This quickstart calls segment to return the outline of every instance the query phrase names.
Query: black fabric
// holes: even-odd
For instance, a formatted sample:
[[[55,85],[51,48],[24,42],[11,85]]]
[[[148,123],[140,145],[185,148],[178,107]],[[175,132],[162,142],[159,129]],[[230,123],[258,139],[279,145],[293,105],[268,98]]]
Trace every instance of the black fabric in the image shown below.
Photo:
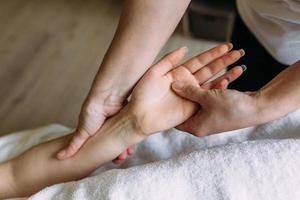
[[[235,49],[245,49],[246,54],[243,58],[233,65],[231,67],[238,65],[245,64],[247,67],[247,71],[237,80],[230,84],[229,88],[238,90],[243,91],[251,91],[258,90],[271,80],[278,74],[288,66],[278,63],[265,49],[259,42],[246,26],[240,17],[241,16],[237,16],[235,22],[233,34],[231,39]]]

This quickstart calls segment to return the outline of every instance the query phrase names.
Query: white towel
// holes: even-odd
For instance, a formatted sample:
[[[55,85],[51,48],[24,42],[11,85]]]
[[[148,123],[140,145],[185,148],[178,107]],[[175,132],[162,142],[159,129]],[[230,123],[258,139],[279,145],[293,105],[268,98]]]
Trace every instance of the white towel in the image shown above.
[[[108,164],[95,171],[92,176],[76,182],[63,183],[48,187],[29,198],[34,200],[45,199],[118,199],[203,199],[207,200],[214,199],[265,199],[300,199],[300,139],[300,110],[283,118],[261,126],[223,133],[202,138],[197,138],[185,133],[180,132],[173,129],[150,137],[136,147],[136,153],[122,165],[118,168],[112,164]],[[20,153],[31,146],[42,141],[65,134],[71,130],[57,125],[47,127],[6,136],[0,139],[0,160],[4,160]],[[15,149],[16,144],[22,143],[19,149]]]

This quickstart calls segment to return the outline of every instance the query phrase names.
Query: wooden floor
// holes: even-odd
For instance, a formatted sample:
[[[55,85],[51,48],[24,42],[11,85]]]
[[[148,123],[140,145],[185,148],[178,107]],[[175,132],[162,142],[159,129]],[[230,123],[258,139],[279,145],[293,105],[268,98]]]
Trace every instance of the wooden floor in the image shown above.
[[[121,9],[121,1],[115,0],[53,0],[49,1],[29,0],[11,0],[1,1],[0,12],[0,129],[0,136],[14,131],[32,128],[53,123],[60,123],[73,128],[76,124],[80,108],[104,54],[109,45],[116,27]],[[190,49],[189,56],[210,47],[215,44],[186,38],[177,33],[170,39],[161,54],[186,44]]]

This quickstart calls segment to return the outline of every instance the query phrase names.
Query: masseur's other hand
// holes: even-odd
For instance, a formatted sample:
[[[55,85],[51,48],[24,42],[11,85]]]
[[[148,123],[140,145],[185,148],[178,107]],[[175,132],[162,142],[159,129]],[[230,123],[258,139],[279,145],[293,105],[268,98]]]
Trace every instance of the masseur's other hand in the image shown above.
[[[175,82],[172,86],[175,92],[182,97],[198,104],[200,108],[198,112],[178,127],[178,129],[191,133],[197,136],[205,136],[210,134],[233,130],[250,126],[257,124],[262,121],[260,113],[260,104],[259,100],[260,92],[240,92],[235,90],[223,89],[204,90],[204,89],[198,86],[194,86],[183,82]],[[228,80],[227,83],[223,83],[228,85]]]
[[[89,94],[82,107],[77,128],[73,135],[73,136],[68,146],[63,149],[59,152],[57,157],[60,159],[66,159],[76,154],[84,143],[87,141],[89,137],[93,136],[103,124],[107,118],[112,116],[118,112],[122,108],[126,102],[126,96],[121,96],[117,94],[112,93],[112,90],[108,89],[104,90],[95,92],[94,93],[92,89]],[[132,147],[130,147],[120,156],[132,155],[133,151]]]
[[[132,112],[137,120],[140,127],[145,135],[147,135],[174,127],[182,123],[192,116],[198,109],[198,104],[177,95],[172,91],[171,86],[172,82],[177,81],[183,81],[198,88],[201,84],[205,89],[218,88],[224,88],[228,79],[234,80],[241,75],[243,71],[242,67],[238,66],[227,72],[226,74],[214,81],[208,82],[212,77],[220,71],[236,61],[245,54],[243,50],[236,50],[229,52],[232,46],[228,44],[229,45],[221,45],[217,47],[200,54],[180,65],[179,64],[186,52],[186,48],[179,49],[167,55],[149,69],[135,87],[132,93],[132,97],[128,105],[130,112]]]

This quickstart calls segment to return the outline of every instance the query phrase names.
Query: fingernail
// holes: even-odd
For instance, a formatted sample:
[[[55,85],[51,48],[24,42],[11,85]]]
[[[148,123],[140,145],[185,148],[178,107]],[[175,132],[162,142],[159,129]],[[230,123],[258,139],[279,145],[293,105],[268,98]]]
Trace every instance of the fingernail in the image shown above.
[[[58,154],[59,159],[60,158],[63,158],[65,156],[66,152],[64,149],[63,151]]]
[[[188,53],[189,50],[188,47],[184,46],[185,47],[181,47],[181,49],[184,49],[185,53]]]
[[[245,55],[245,51],[242,49],[239,50],[239,51],[242,57],[243,56]]]
[[[228,45],[228,49],[229,51],[232,50],[233,46],[233,44],[231,43],[226,44]]]
[[[178,81],[177,81],[172,84],[174,85],[172,85],[175,90],[181,90],[183,87],[183,83]]]
[[[243,71],[243,72],[247,70],[247,66],[243,64],[242,66],[241,64],[241,67]]]

